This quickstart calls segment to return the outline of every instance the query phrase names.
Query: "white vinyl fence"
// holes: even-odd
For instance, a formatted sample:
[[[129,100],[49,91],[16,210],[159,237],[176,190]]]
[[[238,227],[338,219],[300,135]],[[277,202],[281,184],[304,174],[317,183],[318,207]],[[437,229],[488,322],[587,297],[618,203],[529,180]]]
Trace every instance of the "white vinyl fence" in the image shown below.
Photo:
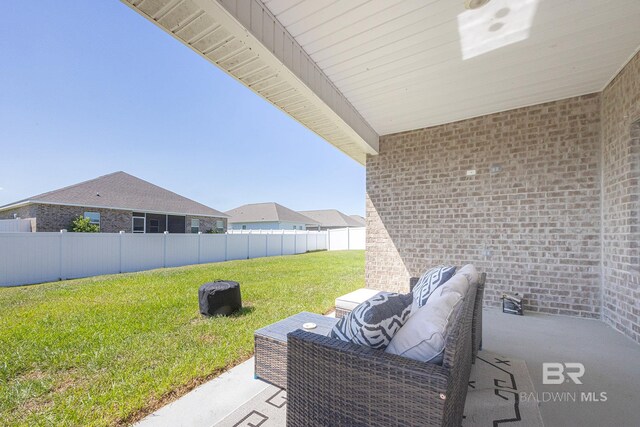
[[[14,286],[106,274],[141,271],[150,269],[271,256],[299,254],[310,251],[364,249],[365,241],[365,228],[353,228],[323,231],[271,230],[231,230],[226,234],[189,234],[73,233],[0,233],[0,286]]]
[[[307,231],[287,231],[274,234],[156,234],[66,233],[0,233],[0,286],[13,286],[105,274],[140,271],[158,268],[272,256],[299,254],[311,251],[327,249],[327,232]]]
[[[32,227],[31,220],[27,219],[8,219],[4,220],[0,220],[0,233],[7,232],[32,232]]]
[[[350,228],[332,229],[325,231],[327,240],[326,245],[327,250],[365,250],[366,232],[366,227],[358,227],[356,228]],[[253,235],[258,234],[271,234],[296,233],[296,230],[229,230],[228,234],[249,234]],[[297,231],[297,233],[303,233],[306,231]]]
[[[365,227],[360,227],[358,228],[348,228],[328,230],[327,243],[329,250],[365,250],[366,231]]]

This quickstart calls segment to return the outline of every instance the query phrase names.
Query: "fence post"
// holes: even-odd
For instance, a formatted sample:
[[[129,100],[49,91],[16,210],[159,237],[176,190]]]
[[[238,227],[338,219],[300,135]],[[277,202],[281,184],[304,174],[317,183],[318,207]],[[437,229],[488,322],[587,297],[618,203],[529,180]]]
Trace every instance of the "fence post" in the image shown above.
[[[59,280],[65,280],[63,268],[63,263],[64,258],[63,253],[63,241],[64,237],[63,237],[67,231],[66,229],[62,229],[61,231],[60,229],[59,250]]]
[[[326,236],[325,240],[326,248],[327,251],[331,250],[331,241],[330,237],[331,231],[332,230],[328,229],[326,231]]]
[[[294,230],[294,255],[297,254],[297,230]]]
[[[163,240],[164,244],[163,251],[163,267],[166,268],[167,264],[166,259],[167,261],[167,241],[168,231],[164,231],[163,234],[164,235]]]
[[[249,259],[250,257],[250,244],[251,234],[251,230],[249,230],[247,234],[247,257],[245,258]]]
[[[350,227],[347,227],[347,250],[351,250],[350,239]]]
[[[198,264],[201,264],[201,237],[202,233],[200,230],[198,233],[198,242],[197,240],[198,248]]]
[[[119,273],[122,273],[122,261],[123,257],[122,250],[122,244],[123,236],[125,233],[125,231],[120,231],[119,234]]]
[[[284,255],[284,230],[282,230],[280,234],[281,236],[281,256]]]
[[[228,243],[229,233],[225,233],[225,252],[224,261],[227,261],[228,259]]]
[[[309,231],[305,231],[306,237],[306,252],[309,252]]]

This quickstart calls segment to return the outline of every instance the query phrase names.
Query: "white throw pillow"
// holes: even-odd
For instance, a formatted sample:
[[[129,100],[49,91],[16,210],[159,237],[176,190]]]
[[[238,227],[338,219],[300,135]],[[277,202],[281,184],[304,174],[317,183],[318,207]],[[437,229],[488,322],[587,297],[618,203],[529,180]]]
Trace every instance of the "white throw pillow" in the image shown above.
[[[472,264],[468,264],[457,271],[455,275],[434,292],[438,295],[442,295],[448,292],[456,292],[464,298],[467,294],[471,285],[477,283],[479,276],[475,268]]]
[[[442,363],[446,337],[450,326],[451,317],[458,304],[462,303],[463,299],[459,292],[448,292],[433,294],[426,305],[414,312],[404,325],[393,337],[385,352],[398,355],[423,362]]]

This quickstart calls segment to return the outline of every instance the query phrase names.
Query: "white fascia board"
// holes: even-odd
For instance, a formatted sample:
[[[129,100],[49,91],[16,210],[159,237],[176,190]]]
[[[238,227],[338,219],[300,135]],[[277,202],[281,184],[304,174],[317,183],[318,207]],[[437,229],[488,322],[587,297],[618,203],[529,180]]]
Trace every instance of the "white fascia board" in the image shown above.
[[[243,27],[239,30],[245,34],[246,40],[265,62],[287,74],[287,80],[310,99],[313,99],[318,107],[343,128],[353,138],[363,144],[363,149],[369,154],[377,154],[379,137],[373,129],[303,49],[288,32],[285,28],[260,0],[239,1],[235,0],[218,0],[235,22]],[[274,41],[267,42],[267,33],[271,33],[271,25],[273,25],[273,34],[280,33],[284,34],[284,43],[291,43],[293,52],[299,52],[301,65],[304,60],[311,66],[311,70],[303,71],[303,66],[292,62],[298,56],[294,53],[290,59],[283,53],[279,55],[275,47],[275,37],[268,37]],[[194,0],[199,4],[214,3],[216,0]],[[249,13],[240,13],[243,8],[250,8]],[[267,29],[265,24],[268,20],[272,22]],[[259,18],[255,18],[255,13],[262,14]]]
[[[285,112],[305,126],[360,163],[365,164],[367,154],[376,155],[378,151],[379,136],[281,24],[259,0],[133,0],[121,0],[127,5],[189,47],[200,55]],[[203,21],[203,14],[211,24],[195,35],[188,27],[197,20]],[[209,43],[210,34],[221,33],[220,28],[224,30],[225,38]],[[185,18],[181,20],[178,14],[182,14]]]
[[[24,201],[18,202],[0,207],[0,211],[3,211],[13,209],[31,204],[34,203],[30,200],[26,200]]]

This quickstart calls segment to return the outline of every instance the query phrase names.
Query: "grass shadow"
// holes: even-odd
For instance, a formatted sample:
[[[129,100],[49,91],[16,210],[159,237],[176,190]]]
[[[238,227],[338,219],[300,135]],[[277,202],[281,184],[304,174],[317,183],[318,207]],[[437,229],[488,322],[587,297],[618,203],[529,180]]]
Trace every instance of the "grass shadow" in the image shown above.
[[[255,311],[255,308],[252,306],[243,306],[242,308],[236,311],[229,316],[234,318],[241,317],[248,315]]]

